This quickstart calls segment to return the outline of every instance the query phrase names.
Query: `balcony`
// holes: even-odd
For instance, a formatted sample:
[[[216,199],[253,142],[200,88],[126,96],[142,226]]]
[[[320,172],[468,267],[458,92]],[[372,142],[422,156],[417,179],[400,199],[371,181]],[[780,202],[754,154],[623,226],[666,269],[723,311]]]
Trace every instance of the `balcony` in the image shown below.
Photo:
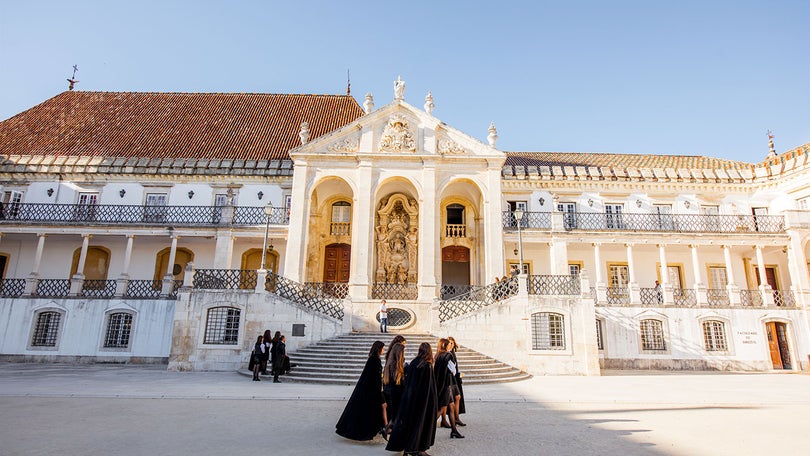
[[[595,231],[620,231],[702,233],[785,233],[785,218],[780,215],[722,215],[631,213],[604,213],[566,212],[561,214],[564,229],[568,231],[582,230]],[[520,229],[551,229],[552,212],[525,212]],[[517,221],[511,211],[504,211],[502,219],[504,229],[508,231],[517,230]]]
[[[351,222],[330,222],[330,235],[335,236],[347,236],[351,235]]]
[[[445,224],[445,238],[466,238],[466,225],[462,224]]]
[[[266,225],[267,219],[264,207],[193,206],[103,205],[20,203],[0,203],[0,225],[20,224],[33,225],[74,225],[78,226],[115,225],[198,226],[214,225],[245,226]],[[286,225],[290,222],[287,209],[274,207],[269,219],[271,225]]]

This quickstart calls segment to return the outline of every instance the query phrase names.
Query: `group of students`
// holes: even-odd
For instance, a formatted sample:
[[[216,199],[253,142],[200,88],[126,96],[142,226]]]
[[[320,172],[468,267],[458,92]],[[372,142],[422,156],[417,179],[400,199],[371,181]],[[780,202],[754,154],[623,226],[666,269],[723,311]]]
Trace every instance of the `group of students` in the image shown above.
[[[429,456],[426,452],[434,443],[438,419],[441,427],[451,429],[450,438],[465,438],[456,427],[465,425],[458,416],[465,412],[461,376],[456,355],[457,345],[452,337],[439,339],[435,359],[429,342],[420,343],[417,356],[407,364],[404,358],[406,339],[398,334],[391,342],[386,353],[383,341],[374,341],[368,359],[358,382],[336,426],[336,433],[348,439],[364,441],[373,439],[378,434],[388,441],[386,451],[404,451],[405,455]],[[380,358],[384,354],[386,359],[384,369]]]
[[[259,374],[266,375],[270,374],[267,372],[268,362],[271,368],[274,383],[280,383],[279,376],[289,372],[291,368],[289,358],[286,353],[286,338],[279,330],[271,337],[271,330],[266,330],[263,335],[259,335],[253,349],[249,364],[249,368],[253,373],[253,381],[260,381]]]

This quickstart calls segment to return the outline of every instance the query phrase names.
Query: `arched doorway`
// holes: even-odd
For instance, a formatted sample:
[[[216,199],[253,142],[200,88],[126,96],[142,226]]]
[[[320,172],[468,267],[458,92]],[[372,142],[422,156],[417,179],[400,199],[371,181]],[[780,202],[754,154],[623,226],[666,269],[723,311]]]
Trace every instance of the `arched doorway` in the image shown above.
[[[442,299],[446,299],[469,291],[470,279],[470,252],[469,248],[463,246],[454,245],[442,248]]]
[[[346,296],[348,290],[346,284],[348,284],[350,272],[351,246],[348,244],[336,243],[338,244],[330,244],[325,247],[324,258],[324,269],[323,273],[324,291],[336,297],[342,298]]]
[[[261,268],[261,261],[262,251],[260,247],[247,250],[242,256],[241,265],[241,270],[257,270]],[[272,249],[272,245],[270,245],[265,257],[265,268],[277,274],[278,272],[279,253]]]
[[[94,280],[106,280],[110,261],[110,250],[106,248],[97,246],[89,246],[87,250],[85,262],[82,273],[87,281]],[[79,248],[74,251],[71,268],[70,277],[77,274],[79,259],[80,259],[81,249]]]
[[[185,269],[186,264],[193,261],[194,257],[193,252],[185,248],[177,248],[175,256],[175,261],[171,271],[171,272],[175,281],[184,281]],[[154,280],[161,280],[167,271],[170,248],[165,248],[157,253],[156,258],[156,265],[154,275]]]
[[[771,321],[766,323],[766,330],[770,355],[772,363],[774,369],[783,369],[788,370],[792,369],[791,359],[789,347],[787,325],[782,322]]]

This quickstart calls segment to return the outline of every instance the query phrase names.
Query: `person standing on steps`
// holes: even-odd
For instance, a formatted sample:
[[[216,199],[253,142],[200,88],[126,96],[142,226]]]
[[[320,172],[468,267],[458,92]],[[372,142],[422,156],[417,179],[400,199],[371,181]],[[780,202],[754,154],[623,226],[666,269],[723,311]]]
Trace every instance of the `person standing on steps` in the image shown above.
[[[379,432],[387,441],[387,425],[386,404],[382,391],[382,376],[383,370],[380,358],[384,352],[385,344],[380,340],[374,342],[370,350],[368,358],[360,377],[347,403],[341,416],[336,425],[336,433],[341,436],[352,440],[365,441],[372,440]]]
[[[380,318],[380,331],[383,333],[387,333],[388,325],[387,308],[386,304],[386,300],[382,299],[379,312]]]
[[[279,337],[273,348],[272,359],[273,357],[273,383],[280,383],[278,376],[284,373],[284,367],[286,355],[286,345],[285,343],[286,337],[278,332]]]

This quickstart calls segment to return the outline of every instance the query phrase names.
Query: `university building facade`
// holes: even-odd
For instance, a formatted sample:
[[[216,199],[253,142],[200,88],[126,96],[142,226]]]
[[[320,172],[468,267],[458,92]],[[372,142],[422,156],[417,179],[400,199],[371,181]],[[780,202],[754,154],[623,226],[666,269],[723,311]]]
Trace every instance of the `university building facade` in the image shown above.
[[[377,330],[380,299],[387,299],[392,331],[454,336],[462,344],[533,374],[599,375],[600,369],[807,370],[810,353],[808,247],[810,236],[810,148],[806,145],[754,164],[708,157],[581,153],[505,152],[497,149],[498,131],[491,125],[483,142],[433,117],[433,99],[429,93],[421,109],[405,101],[405,82],[397,80],[392,101],[378,108],[369,94],[360,105],[351,96],[315,95],[93,92],[67,91],[0,123],[0,272],[0,360],[29,361],[166,363],[173,370],[230,370],[245,365],[256,335],[269,328],[287,333],[290,352],[339,333]]]

